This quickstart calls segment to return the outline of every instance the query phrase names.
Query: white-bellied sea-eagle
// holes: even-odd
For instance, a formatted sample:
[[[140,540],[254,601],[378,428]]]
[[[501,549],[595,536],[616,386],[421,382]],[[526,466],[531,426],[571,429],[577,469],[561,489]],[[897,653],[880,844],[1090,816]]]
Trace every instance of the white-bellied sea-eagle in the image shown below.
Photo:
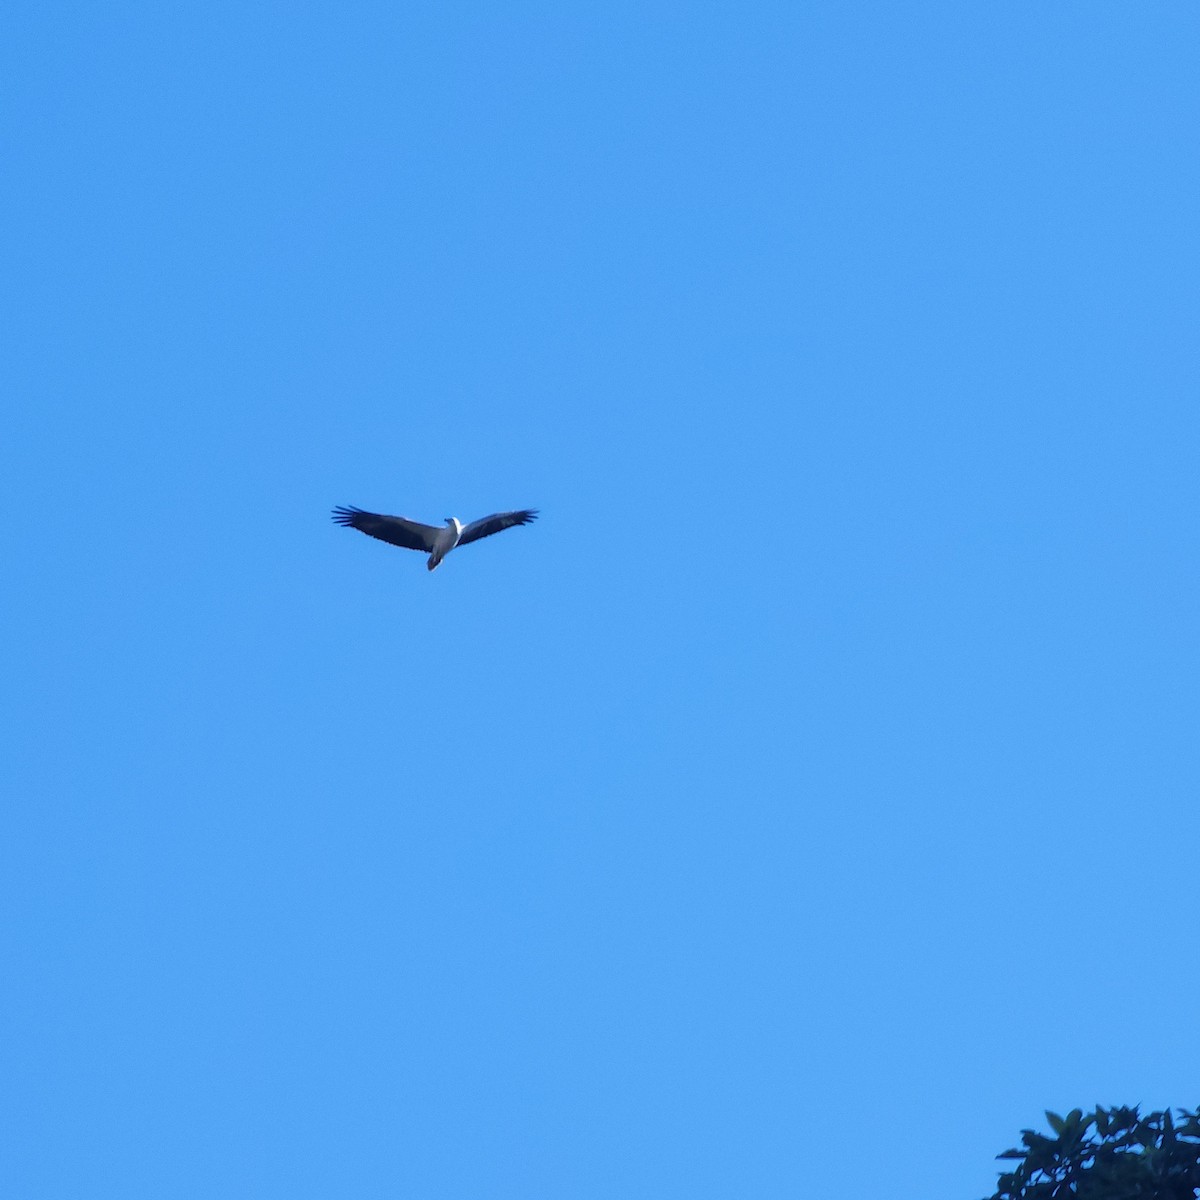
[[[427,569],[433,571],[451,550],[517,525],[523,525],[536,520],[538,510],[528,509],[493,514],[464,525],[455,517],[447,517],[443,527],[430,526],[399,516],[377,514],[354,507],[339,506],[333,509],[332,519],[338,524],[355,529],[393,545],[428,553]]]

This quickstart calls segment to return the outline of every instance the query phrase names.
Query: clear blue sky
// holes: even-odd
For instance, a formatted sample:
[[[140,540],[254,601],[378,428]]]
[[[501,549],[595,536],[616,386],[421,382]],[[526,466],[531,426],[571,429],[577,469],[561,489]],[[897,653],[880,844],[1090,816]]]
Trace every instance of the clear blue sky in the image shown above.
[[[996,1155],[1049,1106],[1197,1104],[1200,712],[1200,351],[1200,15],[1193,3],[593,4],[183,3],[19,6],[4,40],[2,468],[3,656],[3,1194],[39,1198],[312,1197],[972,1200],[992,1190]],[[534,505],[542,520],[454,554],[441,569],[329,522],[334,503],[434,520]]]

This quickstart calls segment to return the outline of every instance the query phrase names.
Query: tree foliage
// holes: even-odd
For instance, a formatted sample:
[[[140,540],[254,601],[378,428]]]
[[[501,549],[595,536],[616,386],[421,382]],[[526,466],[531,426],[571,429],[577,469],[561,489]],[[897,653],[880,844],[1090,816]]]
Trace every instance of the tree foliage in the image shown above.
[[[1195,1200],[1200,1191],[1200,1110],[1178,1109],[1174,1119],[1169,1110],[1141,1116],[1137,1107],[1098,1108],[1087,1116],[1078,1108],[1063,1117],[1050,1111],[1045,1114],[1054,1136],[1044,1135],[1028,1129],[1022,1131],[1022,1149],[1012,1148],[997,1156],[1002,1160],[1016,1160],[1013,1169],[1000,1175],[996,1192],[989,1200]]]

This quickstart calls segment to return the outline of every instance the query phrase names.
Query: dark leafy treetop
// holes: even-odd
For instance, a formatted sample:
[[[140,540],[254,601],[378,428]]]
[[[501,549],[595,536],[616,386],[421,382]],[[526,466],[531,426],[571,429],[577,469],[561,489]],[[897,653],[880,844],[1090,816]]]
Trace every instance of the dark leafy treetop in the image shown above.
[[[1077,1108],[1064,1117],[1050,1111],[1045,1114],[1054,1136],[1044,1135],[1028,1129],[1022,1131],[1023,1149],[1010,1149],[999,1155],[1000,1159],[1016,1161],[1013,1169],[1000,1175],[996,1192],[989,1200],[1195,1200],[1200,1192],[1200,1110],[1178,1109],[1174,1120],[1169,1110],[1141,1116],[1137,1107],[1100,1108],[1087,1115]]]

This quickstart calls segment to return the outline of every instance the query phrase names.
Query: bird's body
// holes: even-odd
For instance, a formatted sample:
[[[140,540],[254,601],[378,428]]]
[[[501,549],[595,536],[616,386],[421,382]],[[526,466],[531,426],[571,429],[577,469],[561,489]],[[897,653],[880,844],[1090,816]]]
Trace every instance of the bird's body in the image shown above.
[[[464,526],[457,518],[448,517],[443,527],[426,525],[403,517],[372,513],[353,507],[339,507],[333,509],[333,520],[340,525],[353,528],[393,545],[428,553],[427,569],[433,571],[452,549],[515,526],[527,524],[536,519],[537,510],[522,510],[493,514]]]
[[[458,544],[464,528],[457,518],[451,517],[446,520],[446,526],[438,531],[430,557],[427,562],[427,569],[431,571],[435,569],[449,552]]]

